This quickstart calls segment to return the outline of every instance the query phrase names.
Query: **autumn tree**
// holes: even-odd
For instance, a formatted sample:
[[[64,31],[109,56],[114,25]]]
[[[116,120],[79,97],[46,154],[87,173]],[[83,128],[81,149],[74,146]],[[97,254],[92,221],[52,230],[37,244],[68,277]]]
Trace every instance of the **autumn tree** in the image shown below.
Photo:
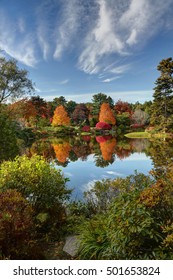
[[[102,122],[106,122],[110,124],[115,125],[116,121],[113,113],[109,104],[107,103],[103,103],[101,106],[99,116],[99,121]]]
[[[106,96],[108,95],[101,93],[100,93],[93,95],[92,102],[92,103],[90,107],[90,122],[92,126],[96,126],[95,125],[98,121],[99,116],[100,108],[103,103],[108,103],[112,109],[114,104],[114,103],[113,99],[109,96]]]
[[[115,104],[114,109],[116,113],[117,114],[121,114],[126,112],[129,113],[130,116],[132,113],[130,106],[128,102],[123,102],[125,101],[118,100]]]
[[[52,100],[54,101],[49,101],[48,103],[50,107],[51,117],[52,117],[56,108],[61,105],[64,106],[65,109],[66,107],[67,102],[64,96],[59,96],[61,97],[56,97]]]
[[[19,120],[23,120],[29,122],[30,119],[36,117],[37,113],[37,111],[33,103],[29,100],[25,98],[23,99],[22,99],[13,103],[8,106],[8,109],[13,118]]]
[[[13,100],[20,97],[24,96],[25,94],[29,94],[33,92],[34,88],[31,80],[27,78],[28,72],[25,70],[21,69],[17,66],[17,62],[14,60],[8,60],[4,57],[0,57],[0,103],[10,98]]]
[[[152,111],[151,119],[151,123],[160,127],[161,128],[165,129],[169,129],[173,124],[173,71],[173,61],[171,57],[170,58],[164,59],[160,62],[157,68],[158,71],[160,71],[160,77],[155,81],[156,86],[154,89]]]
[[[71,147],[69,143],[70,142],[65,142],[61,143],[56,143],[52,144],[53,147],[55,152],[56,158],[57,158],[59,162],[64,163],[66,162],[69,156],[70,150],[71,152]]]
[[[103,159],[107,161],[110,161],[112,158],[112,156],[115,150],[116,143],[116,139],[114,138],[111,139],[107,141],[101,142],[100,143],[100,148],[102,155]]]
[[[88,120],[89,111],[85,104],[81,103],[82,104],[79,104],[76,106],[74,111],[73,112],[71,117],[74,123],[76,124],[80,124],[84,122],[86,122],[87,124]]]
[[[60,106],[59,106],[55,109],[53,118],[52,123],[53,127],[54,126],[69,125],[70,123],[70,118],[69,118],[67,113],[65,109],[61,104]]]

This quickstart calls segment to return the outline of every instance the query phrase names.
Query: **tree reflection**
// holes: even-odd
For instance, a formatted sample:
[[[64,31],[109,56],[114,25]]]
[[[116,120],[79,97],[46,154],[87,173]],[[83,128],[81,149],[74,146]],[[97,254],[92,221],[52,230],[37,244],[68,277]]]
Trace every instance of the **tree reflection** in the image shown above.
[[[146,152],[146,154],[150,156],[153,162],[154,168],[154,174],[156,178],[162,177],[166,176],[166,174],[170,165],[173,164],[173,140],[172,139],[165,141],[157,140],[150,142],[150,146],[148,148]]]

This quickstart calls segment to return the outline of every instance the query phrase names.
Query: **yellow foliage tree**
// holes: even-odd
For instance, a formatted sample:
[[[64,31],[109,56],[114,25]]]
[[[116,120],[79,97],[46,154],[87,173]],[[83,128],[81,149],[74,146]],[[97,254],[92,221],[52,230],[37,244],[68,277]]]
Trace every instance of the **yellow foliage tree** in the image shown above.
[[[116,120],[109,104],[107,103],[103,103],[100,108],[99,119],[100,122],[106,122],[110,124],[115,125],[116,121]]]
[[[53,118],[52,123],[53,127],[54,126],[69,125],[70,123],[70,118],[69,118],[67,113],[65,109],[61,104],[60,106],[59,106],[55,109]]]

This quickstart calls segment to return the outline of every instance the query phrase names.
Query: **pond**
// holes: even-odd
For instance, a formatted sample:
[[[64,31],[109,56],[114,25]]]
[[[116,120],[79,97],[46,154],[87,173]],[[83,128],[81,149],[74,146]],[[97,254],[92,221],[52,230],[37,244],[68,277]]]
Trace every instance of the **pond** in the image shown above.
[[[67,185],[69,188],[73,189],[72,198],[76,200],[82,199],[83,193],[91,188],[96,181],[104,179],[113,179],[119,177],[125,177],[134,173],[135,170],[142,173],[147,174],[149,173],[151,169],[156,168],[161,173],[168,162],[172,161],[171,152],[170,147],[173,147],[172,142],[150,141],[146,139],[130,139],[124,138],[118,139],[108,136],[99,136],[95,137],[83,136],[85,137],[66,138],[42,139],[32,144],[32,146],[25,151],[27,155],[39,154],[45,157],[49,161],[54,163],[56,167],[61,169],[65,177],[69,178]]]

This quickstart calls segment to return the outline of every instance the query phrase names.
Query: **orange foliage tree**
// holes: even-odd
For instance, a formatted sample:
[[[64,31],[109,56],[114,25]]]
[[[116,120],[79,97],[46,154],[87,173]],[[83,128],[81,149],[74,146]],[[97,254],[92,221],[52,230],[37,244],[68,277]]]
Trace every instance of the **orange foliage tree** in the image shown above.
[[[59,162],[64,163],[66,162],[68,157],[69,157],[69,152],[71,151],[71,147],[69,143],[68,142],[64,142],[62,143],[52,144],[53,147],[56,155],[56,159],[57,158]]]
[[[109,161],[110,161],[113,153],[114,153],[116,144],[116,140],[117,139],[113,138],[109,140],[104,142],[100,142],[100,148],[102,155],[103,159]]]
[[[110,124],[115,125],[116,121],[116,120],[109,104],[107,103],[103,103],[101,106],[99,116],[99,121],[102,122],[106,122]]]
[[[55,109],[53,118],[52,123],[53,126],[68,125],[70,124],[70,118],[69,118],[67,113],[65,109],[61,104],[60,106],[59,106]]]

